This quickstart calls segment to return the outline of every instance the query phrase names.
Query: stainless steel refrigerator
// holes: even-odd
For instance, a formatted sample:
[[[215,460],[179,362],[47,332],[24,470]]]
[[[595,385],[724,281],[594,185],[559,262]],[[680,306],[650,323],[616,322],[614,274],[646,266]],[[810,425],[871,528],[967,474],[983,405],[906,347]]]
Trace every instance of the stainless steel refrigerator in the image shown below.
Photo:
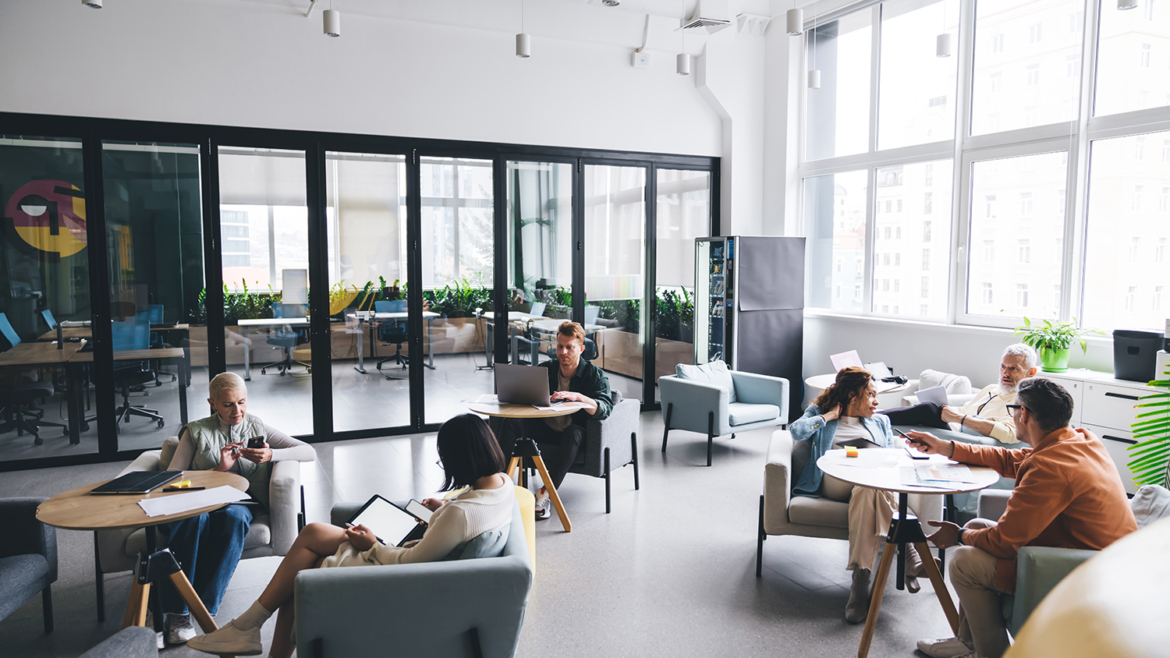
[[[694,311],[694,361],[697,365],[721,359],[733,370],[787,378],[790,385],[789,419],[799,415],[802,390],[803,315],[805,283],[805,239],[763,236],[729,236],[696,238],[696,277]]]

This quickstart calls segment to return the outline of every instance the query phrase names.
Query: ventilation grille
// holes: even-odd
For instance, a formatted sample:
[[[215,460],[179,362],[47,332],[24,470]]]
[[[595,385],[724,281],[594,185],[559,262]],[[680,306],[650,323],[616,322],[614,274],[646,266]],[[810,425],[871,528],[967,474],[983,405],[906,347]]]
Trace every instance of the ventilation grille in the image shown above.
[[[730,25],[732,21],[728,20],[713,18],[707,18],[696,16],[683,22],[681,29],[685,30],[698,29],[702,29],[712,33]]]

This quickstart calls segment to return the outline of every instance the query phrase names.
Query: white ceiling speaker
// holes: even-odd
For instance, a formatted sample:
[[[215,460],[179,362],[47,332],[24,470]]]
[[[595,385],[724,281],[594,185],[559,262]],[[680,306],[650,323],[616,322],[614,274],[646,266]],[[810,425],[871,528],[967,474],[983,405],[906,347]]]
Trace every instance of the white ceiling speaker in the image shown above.
[[[677,55],[676,71],[678,75],[685,76],[689,75],[691,70],[691,64],[692,56],[687,53],[681,53]]]
[[[99,9],[103,8],[103,0],[82,0],[82,5],[92,8]]]
[[[339,37],[341,34],[341,19],[339,10],[331,9],[323,11],[324,34],[331,37]]]
[[[516,56],[522,58],[528,58],[531,56],[530,37],[529,33],[520,33],[516,35]]]
[[[952,54],[952,35],[949,33],[940,33],[936,39],[936,56],[940,58],[950,57]]]
[[[787,29],[787,35],[796,36],[803,34],[803,11],[799,8],[794,8],[787,11],[786,17]]]
[[[1132,9],[1137,8],[1138,4],[1138,0],[1119,0],[1117,5],[1119,10],[1128,10]]]

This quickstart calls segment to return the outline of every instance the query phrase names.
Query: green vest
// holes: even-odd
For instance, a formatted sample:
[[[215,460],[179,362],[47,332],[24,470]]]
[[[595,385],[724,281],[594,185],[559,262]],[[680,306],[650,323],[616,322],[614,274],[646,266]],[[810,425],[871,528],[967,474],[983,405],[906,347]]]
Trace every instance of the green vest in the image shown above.
[[[185,427],[191,434],[195,450],[191,463],[191,470],[214,470],[220,463],[220,453],[223,447],[233,441],[238,442],[257,437],[266,437],[267,433],[263,421],[247,413],[242,423],[231,428],[231,439],[220,429],[219,418],[216,414],[207,418],[189,423]],[[248,492],[264,506],[268,507],[271,463],[257,464],[241,457],[236,460],[240,472],[249,482]]]

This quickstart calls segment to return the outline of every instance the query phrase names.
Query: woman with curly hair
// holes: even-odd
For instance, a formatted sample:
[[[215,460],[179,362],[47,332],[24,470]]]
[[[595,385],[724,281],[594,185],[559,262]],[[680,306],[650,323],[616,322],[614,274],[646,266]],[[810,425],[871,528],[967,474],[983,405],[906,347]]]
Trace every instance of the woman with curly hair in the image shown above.
[[[793,496],[821,497],[849,503],[849,557],[847,568],[853,571],[852,586],[846,609],[846,620],[853,624],[863,622],[868,614],[871,575],[885,536],[897,507],[896,495],[888,491],[852,485],[824,473],[815,462],[829,450],[846,446],[895,448],[891,423],[885,415],[875,414],[878,405],[877,394],[871,373],[861,367],[847,367],[838,372],[834,383],[824,390],[789,429],[794,440],[811,442],[811,454],[793,487]],[[920,557],[911,545],[907,545],[907,587],[913,593],[921,589],[916,578],[925,574]]]

